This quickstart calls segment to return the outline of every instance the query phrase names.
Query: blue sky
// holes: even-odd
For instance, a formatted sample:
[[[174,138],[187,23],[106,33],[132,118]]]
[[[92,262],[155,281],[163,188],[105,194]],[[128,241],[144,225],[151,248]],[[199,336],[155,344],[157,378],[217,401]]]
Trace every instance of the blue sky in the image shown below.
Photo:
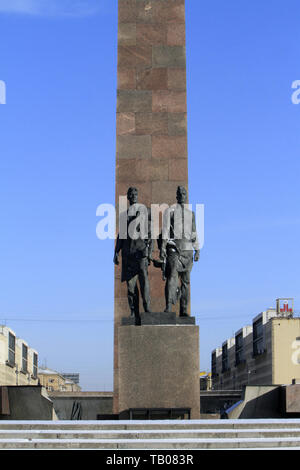
[[[117,28],[117,0],[18,0],[0,0],[0,79],[6,82],[7,104],[0,106],[0,206],[2,218],[0,237],[0,323],[4,322],[39,352],[39,360],[55,370],[80,373],[82,387],[86,390],[112,390],[113,346],[113,241],[99,241],[96,236],[96,208],[101,203],[114,203],[114,195]],[[300,79],[299,41],[300,4],[293,0],[253,0],[249,2],[237,0],[188,0],[186,5],[187,25],[188,126],[190,202],[205,204],[205,241],[199,264],[195,264],[192,275],[192,310],[200,327],[200,369],[210,369],[210,352],[261,311],[275,304],[276,297],[294,297],[296,309],[300,310],[299,284],[299,240],[300,230],[299,197],[300,106],[292,103],[292,82]]]

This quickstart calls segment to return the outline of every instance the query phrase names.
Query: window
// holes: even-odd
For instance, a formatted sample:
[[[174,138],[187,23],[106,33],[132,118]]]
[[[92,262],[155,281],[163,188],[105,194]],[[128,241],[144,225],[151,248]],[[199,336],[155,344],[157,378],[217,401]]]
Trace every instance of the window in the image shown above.
[[[33,378],[37,378],[38,372],[38,356],[35,352],[33,355]]]
[[[227,343],[222,346],[222,372],[225,372],[229,370],[228,355],[228,350]]]
[[[22,344],[22,372],[27,372],[28,368],[28,347],[24,344]]]
[[[254,356],[262,354],[265,351],[264,346],[264,342],[263,327],[262,318],[260,318],[260,319],[253,323],[253,354]]]
[[[235,336],[235,360],[237,366],[243,362],[244,362],[243,342],[243,334],[242,332]]]
[[[16,340],[14,335],[10,333],[9,332],[8,349],[8,364],[12,366],[16,365],[15,364],[15,346]]]

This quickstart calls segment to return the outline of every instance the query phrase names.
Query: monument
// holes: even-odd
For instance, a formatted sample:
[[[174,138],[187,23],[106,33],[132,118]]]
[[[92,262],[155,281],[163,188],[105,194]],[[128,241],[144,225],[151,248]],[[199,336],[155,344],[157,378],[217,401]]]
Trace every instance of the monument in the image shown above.
[[[190,232],[186,240],[165,236],[163,220],[160,241],[147,237],[139,244],[132,240],[117,240],[115,252],[114,375],[114,414],[124,415],[135,410],[174,410],[189,410],[191,418],[198,418],[200,411],[199,362],[199,329],[190,313],[189,300],[189,279],[193,261],[200,259],[193,214],[182,212],[191,217]],[[134,215],[130,214],[130,207],[137,204],[137,194],[139,202],[149,209],[154,204],[162,204],[178,206],[187,202],[188,184],[185,33],[185,0],[118,0],[118,72],[116,170],[116,206],[118,214],[119,196],[128,195],[129,207],[125,214],[127,227],[134,219]],[[118,259],[121,252],[122,266]]]
[[[122,270],[121,281],[126,281],[127,285],[127,294],[131,315],[135,317],[137,323],[139,323],[140,311],[139,289],[137,283],[139,281],[143,304],[145,312],[150,312],[150,291],[148,275],[148,267],[151,261],[152,249],[152,245],[151,234],[148,233],[146,238],[139,237],[133,240],[128,233],[128,226],[137,219],[137,212],[131,214],[129,210],[137,204],[138,190],[134,187],[130,187],[127,192],[127,196],[130,207],[128,211],[124,214],[126,227],[126,237],[122,238],[118,234],[115,250],[114,263],[119,266],[119,253],[122,252]],[[147,226],[147,232],[149,231]]]

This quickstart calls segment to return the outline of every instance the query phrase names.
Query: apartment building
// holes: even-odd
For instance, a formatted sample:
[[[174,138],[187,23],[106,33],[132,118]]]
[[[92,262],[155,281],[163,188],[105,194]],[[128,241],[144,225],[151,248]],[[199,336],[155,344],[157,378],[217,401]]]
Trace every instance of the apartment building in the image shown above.
[[[300,379],[300,318],[294,318],[294,312],[293,299],[276,299],[276,308],[270,308],[254,317],[251,325],[244,326],[235,333],[234,337],[225,340],[221,347],[216,348],[212,353],[211,361],[212,373],[212,387],[216,390],[239,390],[246,385],[272,385],[291,384],[294,379]]]
[[[13,330],[6,326],[0,325],[0,386],[5,385],[38,385],[38,355],[37,351],[31,348],[25,340],[18,338]]]
[[[75,383],[71,380],[67,378],[62,374],[54,370],[44,367],[38,369],[38,374],[39,380],[41,385],[51,392],[56,391],[64,392],[71,391],[80,391],[81,389],[78,383]]]

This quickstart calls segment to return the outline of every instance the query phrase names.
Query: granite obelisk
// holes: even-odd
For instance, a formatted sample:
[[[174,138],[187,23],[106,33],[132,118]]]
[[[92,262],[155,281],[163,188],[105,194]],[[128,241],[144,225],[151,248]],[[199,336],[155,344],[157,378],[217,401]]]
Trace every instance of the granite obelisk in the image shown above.
[[[185,26],[185,0],[118,0],[118,7],[117,126],[116,163],[116,208],[118,213],[119,196],[125,196],[129,187],[136,186],[139,191],[139,201],[147,206],[154,204],[173,204],[177,186],[182,185],[188,189],[187,128],[186,79]],[[114,412],[119,413],[119,363],[118,328],[124,315],[129,314],[126,284],[120,282],[120,267],[115,267],[114,356]],[[159,270],[150,265],[149,274],[151,293],[151,310],[155,312],[163,312],[165,305],[164,285]]]

